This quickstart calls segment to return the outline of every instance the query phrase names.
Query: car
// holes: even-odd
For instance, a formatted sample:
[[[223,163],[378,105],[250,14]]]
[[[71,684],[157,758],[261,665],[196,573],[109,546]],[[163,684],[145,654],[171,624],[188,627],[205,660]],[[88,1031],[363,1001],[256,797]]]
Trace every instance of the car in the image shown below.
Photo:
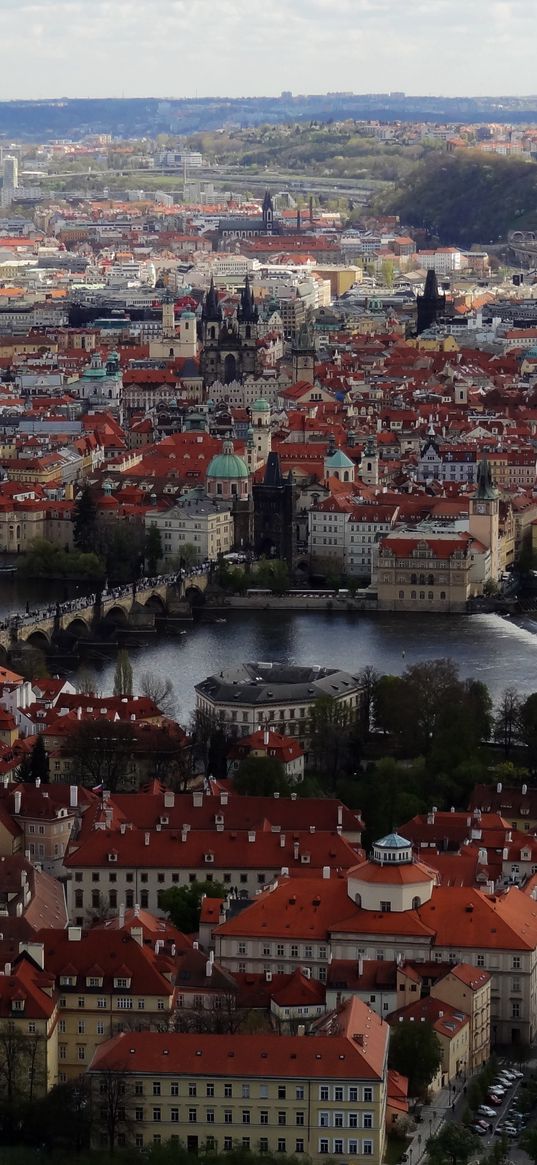
[[[495,1109],[487,1105],[483,1104],[479,1106],[477,1111],[478,1115],[490,1118],[495,1118],[496,1114]]]
[[[488,1102],[496,1107],[501,1107],[502,1103],[503,1103],[503,1099],[495,1094],[491,1093],[488,1093],[486,1098]]]
[[[489,1124],[489,1122],[482,1118],[476,1118],[473,1123],[479,1125],[486,1130],[488,1130]]]
[[[506,1093],[506,1089],[503,1085],[497,1084],[489,1086],[488,1091],[496,1094],[504,1097]]]
[[[475,1123],[470,1126],[471,1131],[475,1134],[482,1136],[487,1136],[488,1129],[479,1124]]]

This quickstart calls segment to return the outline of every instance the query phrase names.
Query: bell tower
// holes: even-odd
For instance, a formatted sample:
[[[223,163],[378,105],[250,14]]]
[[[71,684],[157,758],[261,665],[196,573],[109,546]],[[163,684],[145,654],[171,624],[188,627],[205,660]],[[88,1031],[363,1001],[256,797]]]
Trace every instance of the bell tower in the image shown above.
[[[274,226],[274,214],[272,198],[268,189],[266,190],[263,201],[262,208],[263,229],[265,234],[272,235]]]
[[[309,324],[303,323],[300,328],[292,349],[293,377],[294,382],[303,381],[313,384],[315,377],[315,345],[313,331]]]
[[[379,456],[377,444],[374,437],[368,437],[362,456],[360,464],[360,478],[367,486],[377,486],[379,481]]]
[[[477,489],[469,504],[469,533],[491,551],[491,580],[497,581],[499,574],[499,495],[492,478],[490,465],[486,458],[479,463],[477,478]]]

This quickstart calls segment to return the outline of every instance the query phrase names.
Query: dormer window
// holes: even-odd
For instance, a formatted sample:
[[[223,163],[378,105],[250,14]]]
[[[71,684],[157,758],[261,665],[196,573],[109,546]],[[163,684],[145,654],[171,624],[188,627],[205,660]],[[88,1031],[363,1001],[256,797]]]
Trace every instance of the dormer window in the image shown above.
[[[132,982],[131,978],[123,977],[114,977],[114,988],[130,988]]]
[[[16,1012],[23,1012],[25,1008],[25,1000],[21,999],[16,999],[12,1001],[12,1010]]]
[[[108,861],[111,862],[117,862],[117,853],[116,851],[112,851],[107,855],[108,857]]]
[[[102,987],[103,983],[103,978],[95,976],[90,976],[86,978],[86,987]]]
[[[77,980],[75,976],[65,975],[60,977],[59,981],[61,986],[67,986],[72,987],[76,986]]]
[[[204,854],[204,860],[206,864],[210,864],[214,863],[214,854],[211,852],[209,852]]]

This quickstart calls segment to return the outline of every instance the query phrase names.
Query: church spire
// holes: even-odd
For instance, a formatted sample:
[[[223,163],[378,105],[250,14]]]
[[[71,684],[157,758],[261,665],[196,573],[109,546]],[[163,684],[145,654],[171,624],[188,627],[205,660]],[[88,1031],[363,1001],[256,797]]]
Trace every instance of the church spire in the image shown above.
[[[218,298],[214,284],[214,278],[211,276],[210,286],[205,299],[202,312],[202,319],[206,322],[221,322],[222,318],[222,310],[218,302]]]
[[[255,304],[254,294],[251,288],[248,273],[245,278],[245,285],[241,292],[240,306],[238,312],[238,318],[240,323],[257,323],[259,318],[257,306]]]
[[[477,490],[475,496],[476,500],[485,500],[487,501],[496,500],[498,496],[497,490],[493,482],[490,464],[485,456],[479,463],[477,474]]]

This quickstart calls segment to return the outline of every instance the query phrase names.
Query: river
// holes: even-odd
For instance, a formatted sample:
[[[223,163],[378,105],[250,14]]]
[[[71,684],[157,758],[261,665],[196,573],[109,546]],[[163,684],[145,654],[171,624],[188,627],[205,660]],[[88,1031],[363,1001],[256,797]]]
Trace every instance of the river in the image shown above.
[[[456,662],[462,676],[473,676],[487,683],[493,697],[498,697],[506,686],[514,686],[521,694],[537,690],[537,622],[528,617],[513,621],[491,613],[466,616],[319,613],[233,611],[223,623],[204,621],[184,624],[185,632],[181,635],[153,637],[146,645],[130,649],[136,692],[143,671],[153,671],[172,680],[177,698],[179,719],[186,721],[194,705],[194,685],[207,675],[240,660],[279,660],[336,665],[355,672],[370,663],[380,672],[400,673],[410,663],[447,656]],[[0,575],[0,616],[24,610],[27,600],[32,608],[83,593],[73,585],[17,580],[14,576]],[[113,690],[114,659],[109,656],[82,666],[94,672],[98,689],[105,694]],[[76,678],[76,667],[70,678]]]

